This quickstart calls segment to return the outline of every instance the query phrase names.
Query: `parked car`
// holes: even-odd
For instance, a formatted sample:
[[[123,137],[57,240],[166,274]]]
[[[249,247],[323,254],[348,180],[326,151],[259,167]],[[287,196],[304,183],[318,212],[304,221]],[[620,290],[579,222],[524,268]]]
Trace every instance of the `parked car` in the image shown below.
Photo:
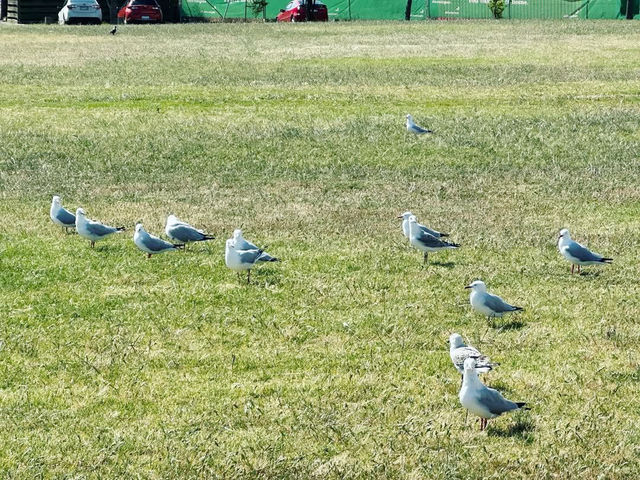
[[[124,23],[161,23],[163,20],[163,16],[162,11],[156,0],[129,0],[125,6],[121,8],[118,14],[118,18],[124,19]]]
[[[96,0],[67,0],[58,14],[58,21],[60,25],[75,23],[87,23],[100,24],[102,21],[102,12],[100,6]]]
[[[279,22],[293,22],[306,21],[307,17],[306,12],[306,0],[293,0],[284,8],[280,12],[275,19]],[[312,21],[328,21],[328,11],[326,5],[317,0],[313,0],[311,14]]]

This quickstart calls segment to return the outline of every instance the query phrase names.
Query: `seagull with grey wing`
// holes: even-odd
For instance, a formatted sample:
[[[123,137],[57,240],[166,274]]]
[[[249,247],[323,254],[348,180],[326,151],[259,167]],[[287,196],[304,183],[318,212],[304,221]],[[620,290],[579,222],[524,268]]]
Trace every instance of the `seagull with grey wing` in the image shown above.
[[[572,275],[574,272],[574,268],[577,264],[578,270],[579,274],[582,265],[607,264],[612,263],[613,259],[604,257],[591,251],[581,244],[571,239],[571,237],[568,229],[562,229],[559,234],[558,241],[558,248],[563,257],[572,263],[571,270]]]
[[[473,414],[480,417],[480,431],[485,430],[489,419],[494,418],[510,411],[521,409],[529,409],[524,402],[513,402],[503,397],[501,393],[494,389],[486,387],[480,380],[476,368],[476,359],[472,358],[468,358],[464,361],[463,372],[463,379],[462,386],[459,393],[459,399],[463,407]]]
[[[488,293],[485,283],[480,280],[476,280],[463,288],[467,289],[471,289],[472,291],[470,295],[470,303],[473,309],[477,312],[487,316],[489,319],[497,317],[501,317],[506,313],[524,310],[523,308],[511,305],[507,303],[501,298],[495,295]]]
[[[240,272],[247,271],[247,283],[250,283],[250,271],[258,262],[260,257],[263,253],[263,251],[259,249],[243,249],[238,246],[237,248],[233,238],[231,238],[226,240],[225,251],[225,262],[227,267],[236,272],[240,276]]]
[[[253,242],[248,241],[243,237],[242,230],[236,229],[233,233],[233,241],[236,249],[243,250],[261,250],[262,252],[257,262],[276,262],[280,260],[272,256],[252,243]]]
[[[398,218],[403,220],[402,225],[403,233],[405,237],[409,238],[410,234],[410,229],[409,218],[413,215],[411,211],[407,211],[397,217]],[[419,230],[425,233],[433,236],[437,238],[446,237],[450,235],[447,233],[439,232],[429,228],[422,224],[417,223]]]
[[[61,205],[60,197],[54,194],[52,201],[50,209],[50,217],[52,221],[56,224],[60,226],[67,232],[69,228],[75,228],[75,223],[76,219],[75,215],[66,209]]]
[[[430,234],[424,232],[419,227],[415,216],[411,215],[409,218],[409,239],[412,246],[424,253],[424,263],[426,264],[428,260],[428,253],[435,252],[446,249],[451,249],[460,248],[459,244],[448,242],[440,239]]]
[[[215,238],[213,235],[206,234],[205,232],[192,226],[185,222],[180,221],[175,215],[172,214],[167,217],[165,231],[166,235],[173,241],[186,244],[187,243],[205,241],[211,240]]]
[[[87,218],[85,212],[81,207],[76,210],[76,229],[79,235],[89,240],[91,248],[95,247],[95,242],[103,240],[111,234],[117,233],[125,230],[125,227],[114,227],[108,226],[96,221]]]
[[[414,121],[412,115],[408,114],[406,116],[406,128],[408,132],[418,135],[433,133],[432,130],[426,129],[417,125]]]
[[[184,244],[174,244],[161,239],[159,237],[149,234],[143,227],[142,223],[137,223],[135,227],[135,232],[133,238],[135,245],[141,250],[147,254],[147,258],[151,258],[152,254],[158,254],[176,250],[184,247]]]
[[[475,359],[476,363],[475,369],[479,373],[487,373],[495,366],[500,365],[497,363],[492,363],[489,358],[481,353],[475,348],[472,346],[465,344],[461,336],[456,333],[454,333],[449,336],[450,356],[454,366],[462,376],[464,372],[464,363],[466,359],[471,358]]]

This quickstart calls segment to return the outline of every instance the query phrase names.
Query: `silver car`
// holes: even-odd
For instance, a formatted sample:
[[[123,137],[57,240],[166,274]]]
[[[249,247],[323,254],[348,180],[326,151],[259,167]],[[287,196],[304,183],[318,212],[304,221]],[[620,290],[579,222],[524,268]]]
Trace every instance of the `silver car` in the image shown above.
[[[87,23],[100,24],[102,21],[102,12],[100,6],[96,0],[67,0],[58,14],[58,20],[60,25],[75,23]]]

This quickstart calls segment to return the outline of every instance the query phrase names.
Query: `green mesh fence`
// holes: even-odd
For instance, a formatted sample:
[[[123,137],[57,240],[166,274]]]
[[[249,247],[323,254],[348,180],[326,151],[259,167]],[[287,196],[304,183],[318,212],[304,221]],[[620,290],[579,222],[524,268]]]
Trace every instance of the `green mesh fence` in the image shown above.
[[[552,19],[557,18],[613,19],[626,17],[627,0],[505,0],[502,19]],[[406,0],[326,0],[330,20],[403,20],[405,15]],[[491,19],[493,14],[488,5],[490,0],[413,0],[411,18],[415,21],[431,19]],[[251,8],[251,1],[197,0],[181,0],[181,12],[183,20],[215,20],[239,18],[253,18],[254,14]],[[272,0],[267,4],[266,19],[274,19],[280,10],[288,4],[288,0]],[[635,18],[640,18],[640,0],[631,0],[631,8]]]

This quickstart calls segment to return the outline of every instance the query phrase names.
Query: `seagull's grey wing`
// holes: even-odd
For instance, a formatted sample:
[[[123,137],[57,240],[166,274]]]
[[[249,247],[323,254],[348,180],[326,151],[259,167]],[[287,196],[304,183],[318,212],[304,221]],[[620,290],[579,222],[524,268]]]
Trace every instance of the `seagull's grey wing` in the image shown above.
[[[504,398],[501,393],[494,389],[486,387],[478,391],[478,401],[482,404],[493,414],[498,415],[512,410],[519,409],[518,404]]]
[[[431,248],[444,248],[449,246],[453,246],[455,245],[437,238],[430,234],[425,233],[420,231],[416,239],[425,246]]]
[[[574,241],[569,244],[565,249],[569,255],[583,262],[587,262],[592,261],[597,262],[602,260],[602,256],[594,253],[579,243]]]
[[[175,224],[169,228],[172,237],[176,238],[182,242],[186,242],[201,241],[205,239],[206,235],[201,232],[193,227],[187,224]]]
[[[245,250],[239,250],[235,249],[242,264],[255,264],[262,253],[259,249]]]
[[[67,210],[63,208],[60,208],[56,214],[56,219],[65,224],[75,224],[75,215],[74,215]]]
[[[147,248],[152,251],[156,251],[157,252],[171,248],[176,248],[173,244],[156,237],[153,237],[149,235],[144,235],[141,239],[142,244]]]
[[[259,249],[256,245],[251,242],[250,242],[243,238],[240,242],[236,244],[236,248],[238,248],[242,250],[259,250]]]
[[[425,226],[425,225],[420,224],[418,225],[421,231],[429,235],[431,235],[437,238],[439,238],[441,237],[441,233],[437,231],[431,229]]]
[[[518,309],[518,307],[513,306],[507,303],[498,296],[486,293],[484,304],[494,312],[499,313],[514,311]]]
[[[462,368],[466,359],[472,357],[478,357],[482,355],[474,348],[467,346],[464,346],[457,348],[453,351],[452,358],[453,363],[457,366]]]
[[[278,260],[277,258],[272,256],[266,252],[262,252],[257,261],[260,262],[277,262]]]
[[[421,127],[415,124],[410,128],[416,133],[432,133],[432,131]]]
[[[87,229],[89,233],[98,237],[107,235],[118,231],[117,228],[101,224],[101,223],[93,221],[89,221],[91,222],[87,222]]]

